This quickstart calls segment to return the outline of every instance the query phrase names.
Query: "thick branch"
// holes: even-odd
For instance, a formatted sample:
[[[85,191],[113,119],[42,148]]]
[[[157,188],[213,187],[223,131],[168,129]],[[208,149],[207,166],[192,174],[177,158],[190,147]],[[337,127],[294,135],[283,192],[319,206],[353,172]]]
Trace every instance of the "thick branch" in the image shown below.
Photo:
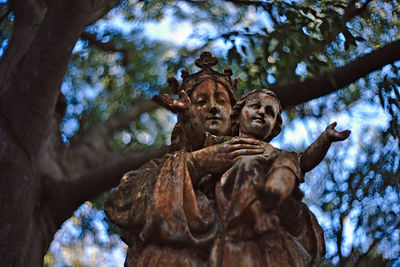
[[[238,0],[226,0],[226,2],[230,2],[240,5],[250,5],[261,6],[265,6],[267,3],[264,1],[254,1]]]
[[[200,0],[196,1],[192,0],[186,0],[183,2],[185,2],[195,5],[202,5],[207,4],[207,1],[203,0],[205,1]]]
[[[93,12],[97,12],[101,7],[96,3],[101,1],[87,1],[76,0],[72,1],[64,1],[50,2],[47,12],[27,53],[18,67],[18,71],[13,75],[11,85],[12,89],[2,96],[0,105],[15,133],[18,133],[20,142],[24,144],[26,150],[33,156],[39,152],[48,137],[48,125],[51,120],[60,91],[60,87],[68,65],[72,50],[78,38],[89,21]],[[24,38],[18,41],[24,42]]]
[[[92,7],[92,12],[90,13],[90,17],[88,17],[88,21],[87,25],[91,25],[99,19],[106,15],[109,11],[119,4],[125,0],[98,0],[96,1],[91,1],[91,3],[95,5],[93,6]]]
[[[371,1],[372,0],[367,0],[359,9],[356,5],[357,0],[352,0],[346,8],[344,13],[343,18],[344,22],[347,22],[351,20],[355,17],[360,15],[367,9],[368,5]]]
[[[389,44],[370,53],[360,57],[354,60],[345,66],[337,68],[319,77],[309,79],[305,81],[297,83],[273,87],[272,90],[275,91],[281,101],[283,107],[294,106],[328,94],[338,90],[350,84],[372,72],[380,69],[386,65],[394,62],[400,59],[400,40]]]
[[[136,169],[152,158],[161,156],[169,150],[165,147],[148,151],[126,154],[124,158],[115,161],[103,167],[91,171],[77,178],[66,182],[64,181],[59,182],[55,185],[48,184],[47,190],[52,196],[53,200],[48,203],[56,203],[57,206],[53,206],[54,212],[55,220],[60,224],[71,215],[76,208],[85,201],[93,198],[105,191],[117,185],[121,179],[122,175],[128,171]]]
[[[13,0],[10,5],[10,9],[15,15],[15,20],[13,28],[13,32],[8,46],[1,59],[0,64],[0,97],[9,90],[12,77],[17,71],[17,69],[22,60],[26,55],[29,48],[36,34],[35,27],[41,21],[37,21],[45,14],[45,6],[42,5],[40,1],[31,0],[27,1],[21,0]],[[8,13],[4,14],[8,16]]]
[[[125,157],[127,154],[111,150],[109,143],[109,136],[116,130],[127,127],[130,121],[138,119],[143,112],[149,111],[153,106],[158,107],[149,101],[149,105],[145,105],[146,101],[137,105],[126,112],[114,115],[109,120],[94,126],[90,130],[84,137],[79,138],[78,142],[66,147],[60,138],[60,134],[58,127],[61,117],[54,117],[49,130],[52,134],[47,144],[46,149],[41,151],[38,163],[38,170],[41,176],[45,179],[49,179],[57,181],[68,181],[71,179],[75,179],[83,174],[106,164]]]
[[[358,267],[359,265],[360,267],[363,262],[363,259],[370,255],[371,253],[382,240],[388,236],[392,235],[395,230],[399,229],[400,225],[400,219],[396,224],[390,231],[386,231],[381,237],[377,238],[375,238],[369,246],[368,250],[356,259],[357,260],[351,259],[354,263],[354,266]]]

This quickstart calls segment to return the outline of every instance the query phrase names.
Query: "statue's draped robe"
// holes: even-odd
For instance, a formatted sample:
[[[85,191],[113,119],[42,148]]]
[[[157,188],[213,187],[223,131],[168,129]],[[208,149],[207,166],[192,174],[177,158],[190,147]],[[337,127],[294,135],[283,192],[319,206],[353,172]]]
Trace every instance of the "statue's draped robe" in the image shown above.
[[[217,235],[221,231],[213,201],[208,199],[202,192],[194,189],[189,174],[187,152],[179,152],[174,154],[168,154],[160,159],[152,160],[137,170],[129,172],[123,176],[120,184],[111,194],[105,204],[105,210],[109,218],[122,229],[121,237],[129,245],[126,266],[198,266],[207,265],[207,255]]]
[[[246,156],[237,161],[233,166],[224,173],[216,185],[216,201],[219,213],[219,217],[223,225],[224,235],[219,250],[219,261],[221,266],[309,266],[318,265],[324,253],[324,245],[323,232],[314,216],[301,201],[303,194],[298,187],[299,183],[303,181],[303,176],[299,164],[299,157],[297,153],[281,151],[269,145],[269,149],[264,155]],[[270,202],[277,202],[266,189],[265,185],[270,174],[278,168],[285,168],[292,172],[296,179],[296,186],[292,195],[277,207]]]
[[[247,160],[240,160],[229,169],[222,177],[209,175],[200,180],[199,185],[193,186],[190,174],[193,164],[187,152],[177,152],[148,162],[140,168],[124,175],[119,186],[111,194],[105,204],[105,211],[110,220],[121,228],[121,237],[129,245],[125,266],[307,266],[318,265],[324,253],[324,243],[322,230],[314,216],[300,200],[298,188],[275,212],[265,211],[258,187],[266,181],[266,176],[248,174],[242,175],[249,171]],[[269,171],[276,166],[290,168],[301,181],[301,173],[294,155],[274,149],[267,154],[259,156],[251,163],[253,171],[260,173]],[[204,188],[213,189],[211,193]]]

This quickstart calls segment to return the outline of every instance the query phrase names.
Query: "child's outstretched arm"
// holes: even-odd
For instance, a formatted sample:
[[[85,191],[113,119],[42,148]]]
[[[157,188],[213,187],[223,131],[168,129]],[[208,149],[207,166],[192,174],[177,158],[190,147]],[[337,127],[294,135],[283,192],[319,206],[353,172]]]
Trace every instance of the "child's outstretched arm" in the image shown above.
[[[335,131],[336,121],[328,126],[324,132],[308,147],[302,155],[300,161],[300,165],[303,172],[305,173],[309,171],[315,167],[322,161],[326,154],[332,142],[342,141],[348,138],[351,132],[352,131],[346,130],[341,132]]]
[[[173,99],[173,98],[166,94],[162,95],[157,95],[152,98],[152,100],[156,102],[162,106],[175,113],[183,113],[188,110],[191,103],[190,99],[186,92],[184,90],[180,90],[178,93],[179,99]]]

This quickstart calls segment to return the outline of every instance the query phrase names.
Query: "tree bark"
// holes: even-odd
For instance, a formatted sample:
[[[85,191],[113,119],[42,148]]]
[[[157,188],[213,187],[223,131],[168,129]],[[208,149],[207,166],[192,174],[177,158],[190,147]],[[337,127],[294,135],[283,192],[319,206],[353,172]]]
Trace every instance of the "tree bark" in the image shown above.
[[[13,28],[13,32],[8,47],[0,61],[0,96],[2,96],[10,87],[11,80],[23,58],[25,57],[30,46],[36,34],[35,27],[40,22],[39,19],[45,14],[46,6],[39,1],[31,0],[24,1],[22,0],[13,0],[10,4],[15,16],[15,22]]]
[[[74,45],[86,26],[104,13],[113,1],[47,1],[48,7],[44,9],[42,1],[26,1],[14,0],[11,4],[16,20],[10,44],[3,57],[0,64],[1,75],[0,102],[0,212],[0,255],[2,266],[41,266],[49,245],[55,232],[62,222],[54,217],[53,206],[58,199],[49,199],[46,190],[57,195],[57,188],[46,188],[44,178],[40,175],[39,164],[41,154],[45,152],[51,136],[50,128],[53,123],[60,88]]]
[[[137,169],[146,162],[154,157],[158,157],[164,154],[169,150],[167,146],[148,151],[120,154],[116,156],[110,161],[105,161],[99,166],[90,169],[85,172],[83,170],[81,176],[74,179],[55,181],[49,178],[44,191],[48,193],[46,198],[49,203],[54,203],[51,210],[54,220],[57,225],[61,225],[64,221],[70,217],[73,212],[84,202],[92,199],[103,192],[113,187],[117,186],[123,174],[131,170]]]

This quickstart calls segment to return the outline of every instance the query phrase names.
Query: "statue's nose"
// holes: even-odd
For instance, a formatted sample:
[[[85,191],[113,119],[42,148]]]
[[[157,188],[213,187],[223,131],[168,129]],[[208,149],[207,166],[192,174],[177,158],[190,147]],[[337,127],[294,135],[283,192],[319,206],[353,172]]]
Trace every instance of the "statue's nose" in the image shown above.
[[[215,99],[211,99],[210,104],[210,113],[214,115],[218,113],[217,103],[216,103]]]

